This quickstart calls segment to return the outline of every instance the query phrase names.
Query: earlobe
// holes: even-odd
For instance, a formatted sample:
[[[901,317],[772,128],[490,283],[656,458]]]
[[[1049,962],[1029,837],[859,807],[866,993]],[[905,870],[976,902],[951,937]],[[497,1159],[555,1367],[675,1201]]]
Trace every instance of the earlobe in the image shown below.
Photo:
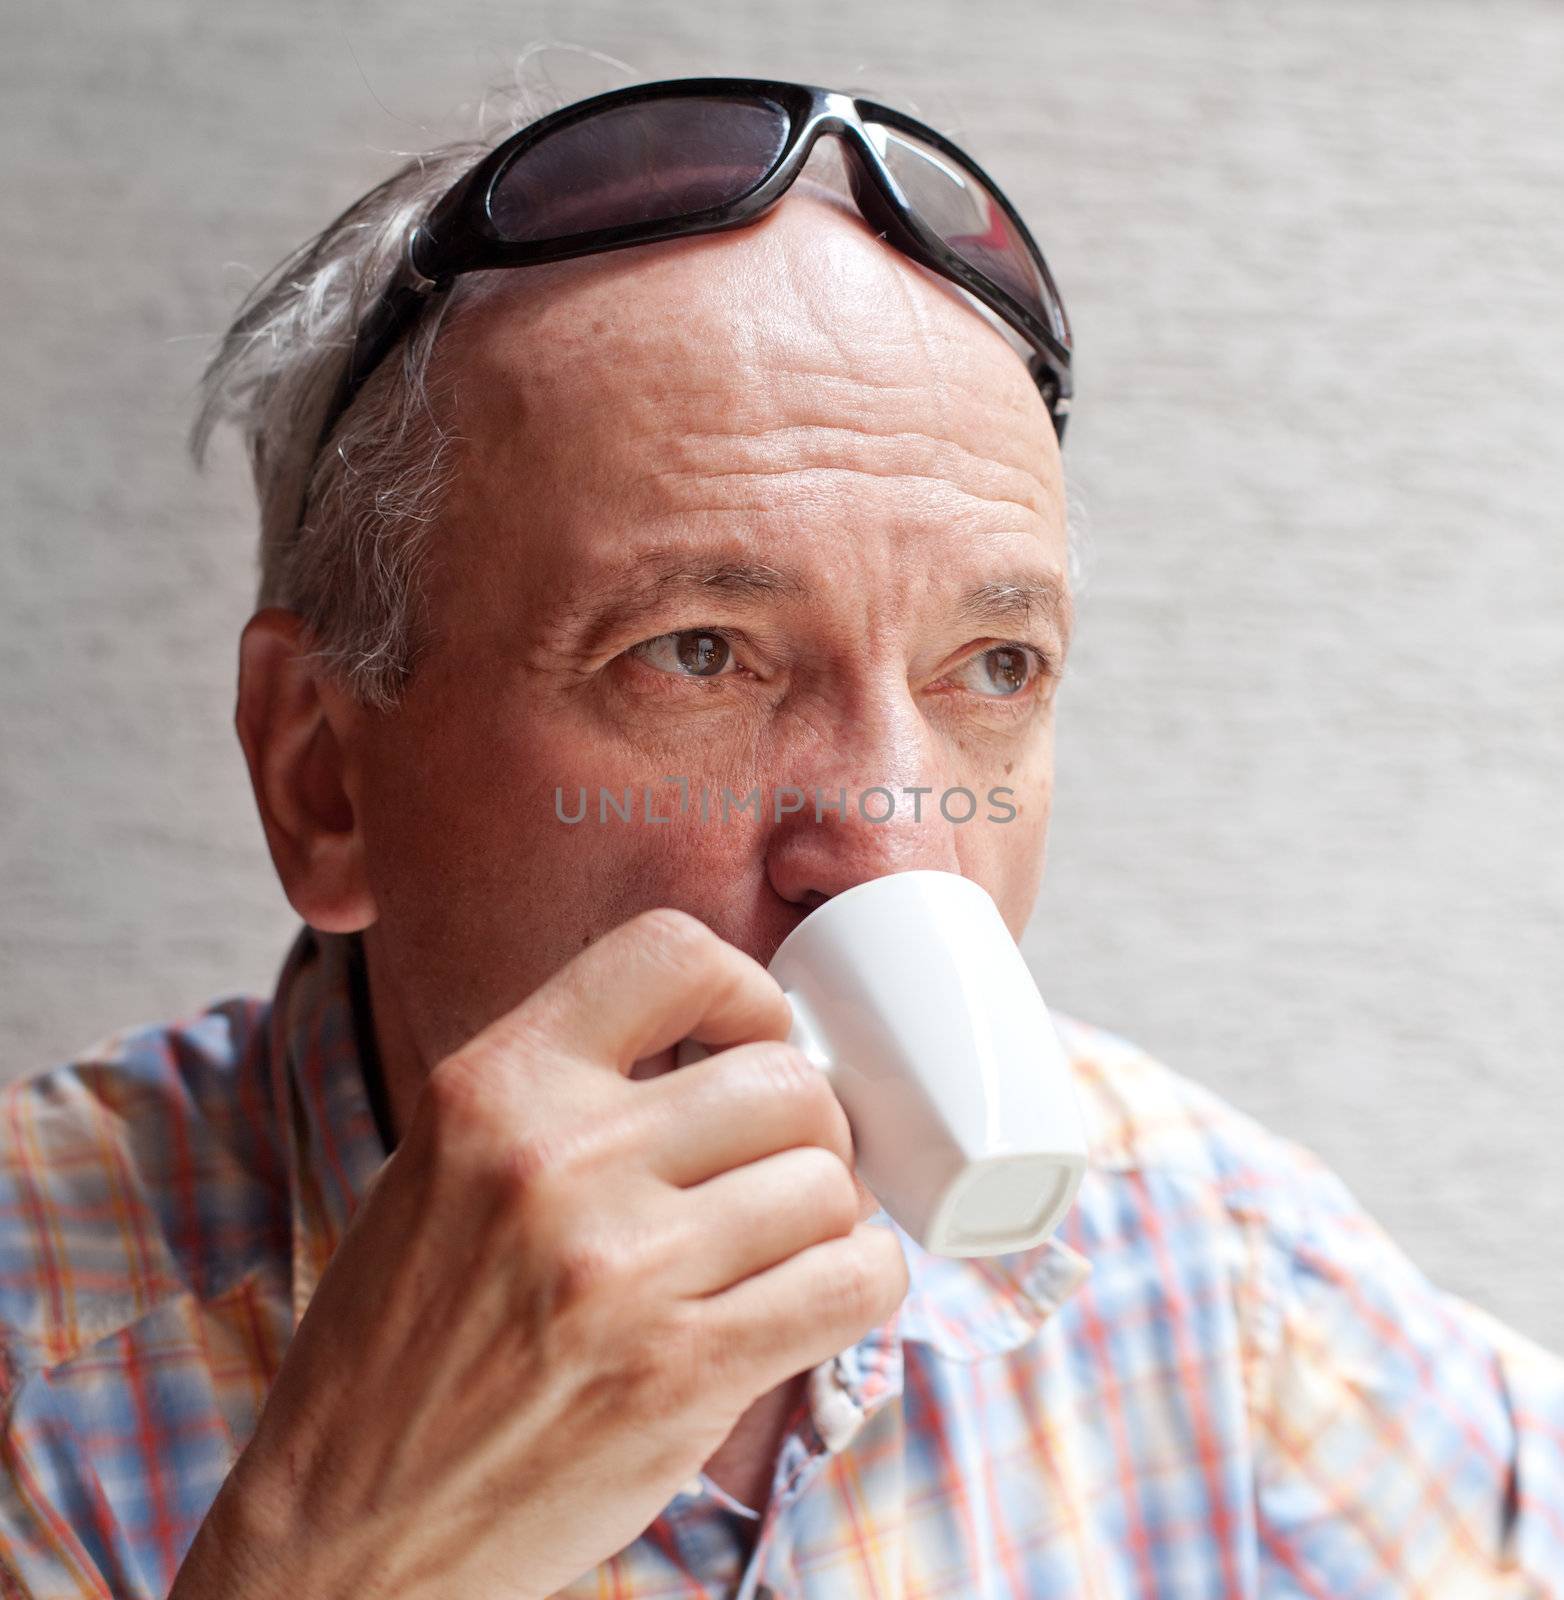
[[[302,617],[271,606],[252,615],[241,636],[235,726],[249,769],[252,787],[274,865],[289,901],[305,922],[326,932],[356,932],[375,921],[377,912],[365,870],[363,839],[355,802],[353,719],[345,697],[331,692],[319,663],[308,656],[313,643]]]

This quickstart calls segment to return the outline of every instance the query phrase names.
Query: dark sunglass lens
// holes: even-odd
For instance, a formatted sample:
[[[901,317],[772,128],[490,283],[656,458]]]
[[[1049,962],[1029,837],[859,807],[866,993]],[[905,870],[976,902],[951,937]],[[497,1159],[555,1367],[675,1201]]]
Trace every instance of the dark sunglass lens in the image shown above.
[[[689,96],[619,106],[570,122],[531,147],[503,173],[490,198],[490,216],[501,238],[511,242],[537,242],[631,224],[665,221],[732,201],[757,186],[774,167],[787,141],[790,117],[784,108],[768,100]]]
[[[979,181],[943,153],[911,135],[880,123],[867,123],[868,130],[893,177],[901,187],[913,210],[956,254],[999,285],[1057,335],[1060,330],[1051,295],[1042,280],[1031,253],[1002,208]]]

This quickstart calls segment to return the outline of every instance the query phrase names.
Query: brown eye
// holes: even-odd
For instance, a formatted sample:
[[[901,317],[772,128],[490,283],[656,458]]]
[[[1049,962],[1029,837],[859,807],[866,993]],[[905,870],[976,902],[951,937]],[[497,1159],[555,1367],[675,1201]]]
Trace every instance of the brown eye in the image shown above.
[[[1003,695],[1014,693],[1025,687],[1030,675],[1030,663],[1024,653],[1017,648],[1003,647],[985,653],[989,679]]]
[[[725,636],[711,630],[690,629],[665,634],[635,646],[632,652],[659,669],[674,675],[708,678],[724,675],[733,661],[732,650]]]
[[[684,632],[676,635],[678,660],[691,675],[710,676],[719,673],[732,654],[725,639],[716,634],[701,632]]]
[[[956,676],[968,689],[990,698],[1013,698],[1025,691],[1039,673],[1041,666],[1040,658],[1034,650],[1020,645],[1002,645],[993,647],[971,658],[958,669]]]

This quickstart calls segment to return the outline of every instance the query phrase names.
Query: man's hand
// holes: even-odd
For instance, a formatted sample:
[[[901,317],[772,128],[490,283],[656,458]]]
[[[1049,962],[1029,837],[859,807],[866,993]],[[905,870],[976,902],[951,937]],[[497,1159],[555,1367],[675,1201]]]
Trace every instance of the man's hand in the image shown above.
[[[195,1538],[170,1599],[503,1600],[547,1596],[632,1542],[726,1438],[737,1418],[763,1393],[854,1342],[896,1310],[909,1282],[895,1233],[862,1222],[874,1203],[854,1177],[850,1127],[823,1074],[784,1041],[791,1018],[782,990],[759,964],[683,912],[645,912],[598,941],[428,1076],[403,1137],[354,1216],[300,1322],[252,1437]],[[630,1079],[631,1066],[691,1035],[719,1053],[644,1082]]]

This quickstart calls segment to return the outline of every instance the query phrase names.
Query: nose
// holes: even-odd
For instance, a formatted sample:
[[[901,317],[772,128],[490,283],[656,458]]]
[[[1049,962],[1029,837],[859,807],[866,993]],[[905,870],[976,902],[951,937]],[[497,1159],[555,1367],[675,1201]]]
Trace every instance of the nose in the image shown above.
[[[772,792],[766,858],[768,880],[778,896],[808,911],[856,884],[891,873],[922,868],[960,872],[958,842],[961,827],[969,822],[967,791],[947,785],[943,758],[911,700],[891,695],[869,709],[861,707],[826,726],[812,726],[807,746],[786,763],[786,775]],[[981,816],[983,796],[972,797]]]

